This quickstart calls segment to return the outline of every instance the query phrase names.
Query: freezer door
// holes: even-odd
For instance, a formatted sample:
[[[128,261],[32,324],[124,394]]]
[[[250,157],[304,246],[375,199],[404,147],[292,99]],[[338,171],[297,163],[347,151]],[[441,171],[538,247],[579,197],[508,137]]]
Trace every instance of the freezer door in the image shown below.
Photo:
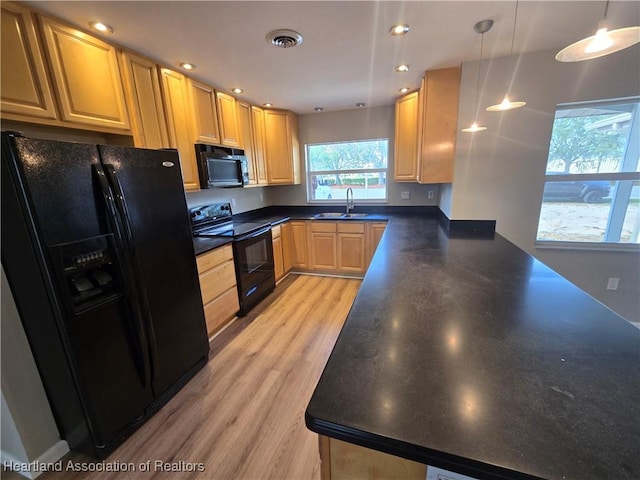
[[[133,423],[137,422],[153,399],[150,383],[146,385],[139,333],[132,319],[130,300],[125,288],[121,251],[107,219],[108,214],[100,188],[95,181],[92,165],[99,165],[98,149],[93,145],[15,138],[2,134],[2,261],[61,433],[74,449],[80,447],[93,454],[98,454],[116,445]]]
[[[148,333],[152,360],[152,381],[155,395],[159,397],[195,365],[207,357],[209,348],[190,225],[178,156],[175,151],[159,151],[110,146],[99,146],[100,156],[117,198],[124,201],[129,232],[140,289],[149,317]]]

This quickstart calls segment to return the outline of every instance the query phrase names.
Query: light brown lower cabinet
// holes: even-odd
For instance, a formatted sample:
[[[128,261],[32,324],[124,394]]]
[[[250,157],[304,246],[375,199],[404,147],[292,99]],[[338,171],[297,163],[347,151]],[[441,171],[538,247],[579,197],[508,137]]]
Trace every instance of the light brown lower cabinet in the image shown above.
[[[230,244],[202,254],[196,257],[208,335],[211,337],[231,321],[236,315],[239,310],[239,305],[232,248]]]
[[[377,248],[386,227],[386,222],[367,222],[366,225],[365,244],[366,254],[366,264],[365,271],[368,267],[370,262]]]
[[[308,223],[308,227],[310,268],[313,270],[325,270],[330,271],[337,270],[337,226],[336,222],[312,221]]]
[[[337,222],[337,255],[338,263],[337,267],[339,271],[359,275],[363,275],[366,269],[365,248],[365,226],[364,222]]]
[[[307,221],[290,221],[291,229],[291,255],[293,267],[305,269],[310,265],[308,259],[309,257],[307,241]]]
[[[319,446],[321,465],[321,480],[356,479],[364,478],[374,480],[382,479],[421,480],[426,479],[427,465],[416,462],[328,437],[319,435]]]
[[[286,223],[291,227],[292,269],[297,272],[313,272],[361,277],[365,273],[386,226],[386,222],[375,222],[350,220],[346,221],[332,221],[318,220],[316,221],[295,221]]]
[[[281,233],[281,226],[279,225],[272,228],[273,255],[274,259],[275,281],[278,282],[285,276],[284,262],[283,247]]]
[[[293,265],[293,255],[292,257],[293,244],[292,229],[291,222],[287,222],[280,225],[281,229],[281,234],[283,257],[283,265],[284,273],[286,274],[292,269]]]

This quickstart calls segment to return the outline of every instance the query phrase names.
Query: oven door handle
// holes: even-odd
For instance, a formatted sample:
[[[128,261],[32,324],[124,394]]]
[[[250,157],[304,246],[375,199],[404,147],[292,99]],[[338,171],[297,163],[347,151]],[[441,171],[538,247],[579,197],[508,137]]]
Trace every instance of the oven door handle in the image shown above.
[[[258,230],[235,238],[236,241],[241,241],[257,237],[263,235],[271,230],[271,225],[266,226],[268,227],[264,227]]]

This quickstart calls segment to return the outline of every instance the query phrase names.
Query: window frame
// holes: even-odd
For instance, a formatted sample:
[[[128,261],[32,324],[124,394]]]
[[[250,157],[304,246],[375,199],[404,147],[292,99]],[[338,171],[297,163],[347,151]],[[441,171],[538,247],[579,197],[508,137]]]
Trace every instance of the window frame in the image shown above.
[[[631,198],[631,193],[634,182],[640,181],[640,171],[626,171],[602,173],[546,173],[549,158],[545,164],[545,177],[544,186],[548,183],[567,181],[607,181],[616,183],[607,219],[607,225],[605,231],[605,239],[601,242],[585,242],[573,240],[566,240],[562,241],[538,239],[541,218],[544,201],[544,194],[541,200],[536,231],[535,247],[542,249],[598,250],[607,251],[625,251],[640,252],[640,243],[623,242],[619,241],[625,217]],[[630,141],[640,137],[640,97],[630,97],[622,99],[603,100],[557,105],[556,111],[585,107],[618,105],[632,103],[636,104],[632,114],[632,120],[622,161],[622,169],[627,165],[637,166],[640,155],[640,141]]]
[[[309,143],[305,144],[305,159],[306,181],[306,198],[308,204],[337,204],[341,205],[345,203],[345,200],[340,198],[334,199],[313,199],[311,188],[312,184],[311,177],[314,175],[333,175],[363,173],[385,173],[385,195],[383,199],[360,199],[354,198],[354,204],[367,204],[371,203],[386,204],[389,202],[389,192],[388,188],[389,174],[389,138],[382,137],[374,138],[338,141]],[[386,156],[387,164],[386,168],[347,169],[341,170],[310,170],[310,164],[309,147],[321,145],[329,145],[350,144],[364,142],[372,142],[375,141],[387,141],[387,154]]]

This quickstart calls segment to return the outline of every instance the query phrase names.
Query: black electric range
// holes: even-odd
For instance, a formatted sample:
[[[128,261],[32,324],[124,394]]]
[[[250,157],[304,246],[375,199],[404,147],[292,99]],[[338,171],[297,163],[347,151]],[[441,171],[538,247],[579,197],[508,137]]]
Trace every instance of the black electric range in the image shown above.
[[[245,315],[275,288],[275,279],[271,227],[270,223],[250,222],[233,222],[231,207],[229,203],[219,203],[197,207],[190,210],[191,223],[194,236],[207,237],[232,237],[234,259],[240,307],[239,316]]]

